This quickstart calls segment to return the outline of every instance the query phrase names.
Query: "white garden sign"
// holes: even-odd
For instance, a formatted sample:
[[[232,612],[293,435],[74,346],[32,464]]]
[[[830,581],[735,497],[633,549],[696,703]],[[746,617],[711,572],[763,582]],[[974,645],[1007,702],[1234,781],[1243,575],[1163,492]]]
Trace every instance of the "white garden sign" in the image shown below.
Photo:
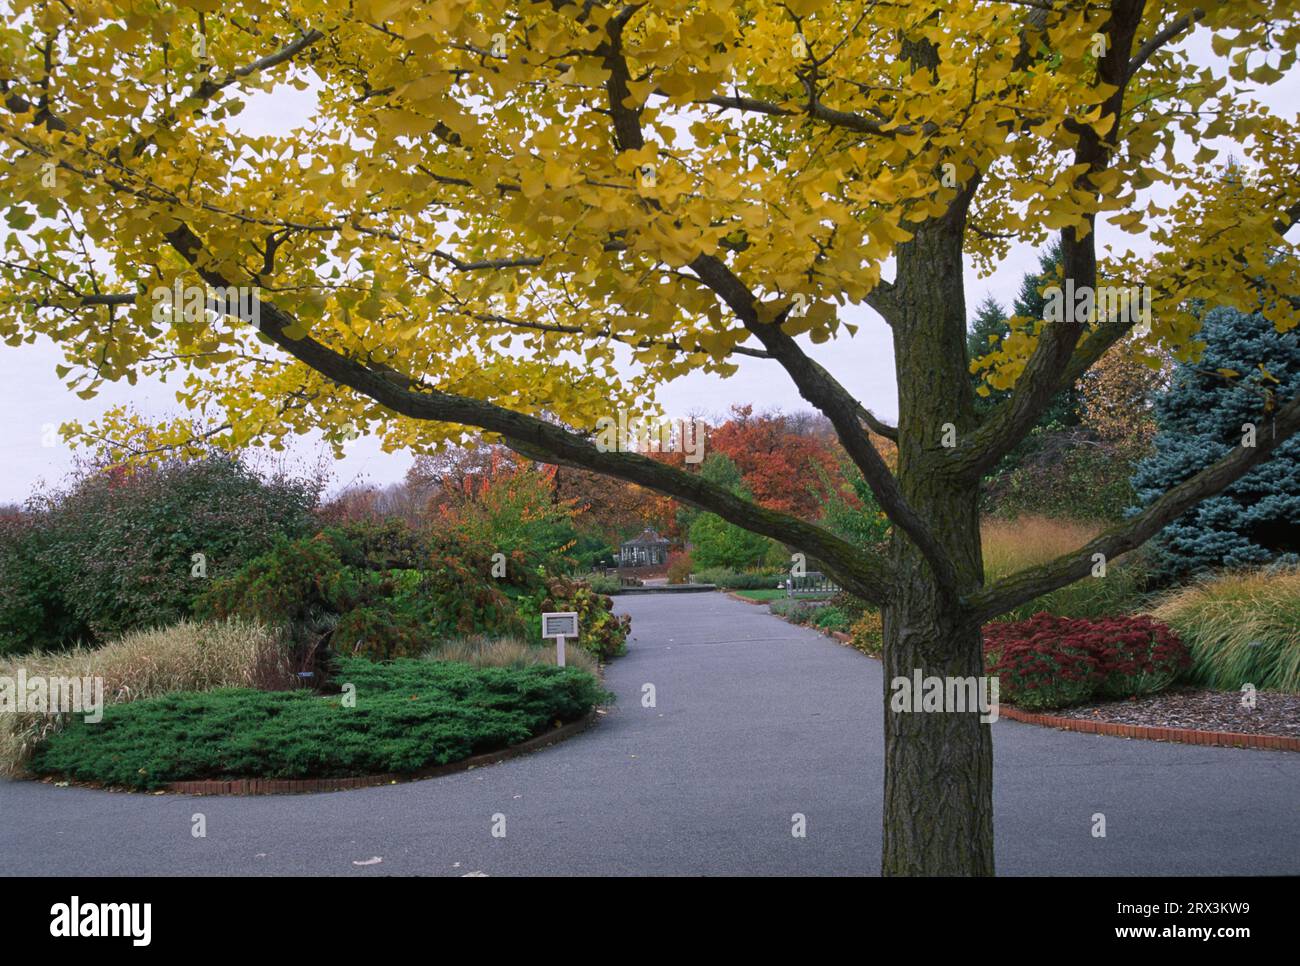
[[[574,612],[548,612],[541,615],[543,639],[556,638],[557,658],[557,665],[561,667],[565,666],[565,646],[566,638],[576,639],[579,633],[578,614]]]

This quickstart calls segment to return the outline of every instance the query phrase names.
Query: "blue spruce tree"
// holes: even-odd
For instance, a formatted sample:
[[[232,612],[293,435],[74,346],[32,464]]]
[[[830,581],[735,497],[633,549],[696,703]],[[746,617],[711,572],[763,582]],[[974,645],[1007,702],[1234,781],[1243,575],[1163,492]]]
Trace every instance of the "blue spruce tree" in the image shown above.
[[[1279,334],[1263,316],[1218,307],[1204,314],[1199,337],[1207,346],[1198,362],[1181,364],[1174,372],[1169,389],[1156,400],[1157,434],[1152,455],[1138,464],[1132,481],[1140,504],[1148,505],[1170,487],[1190,477],[1249,439],[1250,424],[1261,441],[1271,432],[1271,410],[1300,391],[1300,339],[1295,331]],[[1300,547],[1300,437],[1292,437],[1267,460],[1218,495],[1206,500],[1171,524],[1151,544],[1160,578],[1179,580],[1209,569],[1296,560]]]

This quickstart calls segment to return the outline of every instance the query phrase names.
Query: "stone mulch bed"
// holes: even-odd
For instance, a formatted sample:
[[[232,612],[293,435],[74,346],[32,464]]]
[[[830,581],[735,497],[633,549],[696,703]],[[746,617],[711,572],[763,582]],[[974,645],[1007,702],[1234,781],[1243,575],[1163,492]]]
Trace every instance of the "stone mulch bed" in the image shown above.
[[[1138,699],[1108,702],[1056,710],[1049,713],[1061,717],[1161,728],[1175,728],[1236,733],[1300,737],[1300,696],[1271,692],[1257,692],[1254,709],[1242,707],[1242,693],[1188,688],[1176,688]]]

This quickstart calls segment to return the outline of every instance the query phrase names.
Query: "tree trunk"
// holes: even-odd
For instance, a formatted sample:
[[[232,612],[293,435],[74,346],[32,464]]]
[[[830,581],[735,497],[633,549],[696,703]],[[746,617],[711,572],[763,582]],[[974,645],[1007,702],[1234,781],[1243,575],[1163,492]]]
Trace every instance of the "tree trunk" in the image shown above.
[[[963,217],[956,209],[951,216],[913,227],[914,239],[899,248],[897,284],[902,294],[902,312],[894,322],[896,372],[899,392],[899,442],[897,474],[903,496],[930,526],[954,565],[959,586],[943,589],[915,546],[895,529],[892,550],[898,581],[883,612],[886,762],[883,819],[883,875],[992,875],[994,870],[992,816],[992,738],[978,711],[891,711],[892,683],[899,678],[974,678],[982,685],[983,663],[979,626],[960,613],[956,600],[982,584],[978,486],[957,482],[943,464],[948,445],[975,426],[974,398],[966,363],[962,251]]]
[[[989,725],[981,723],[978,709],[964,713],[925,711],[904,712],[891,710],[891,682],[903,678],[910,686],[918,669],[922,677],[977,679],[983,674],[979,627],[959,626],[938,608],[933,587],[921,581],[900,590],[900,598],[884,612],[885,738],[886,746],[882,867],[883,875],[992,875],[994,870],[992,800],[992,743]],[[920,696],[912,694],[913,707],[919,707]]]

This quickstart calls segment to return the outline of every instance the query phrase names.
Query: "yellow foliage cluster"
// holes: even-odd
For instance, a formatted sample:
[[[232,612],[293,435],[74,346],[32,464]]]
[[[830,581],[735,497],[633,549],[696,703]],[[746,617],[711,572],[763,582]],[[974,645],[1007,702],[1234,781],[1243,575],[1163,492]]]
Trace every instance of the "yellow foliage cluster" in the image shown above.
[[[90,396],[104,380],[180,374],[175,397],[189,413],[228,427],[222,439],[236,445],[321,427],[379,432],[388,448],[430,449],[459,436],[463,428],[408,419],[274,351],[254,318],[160,310],[159,292],[227,278],[285,313],[291,338],[319,342],[415,388],[450,393],[585,427],[614,408],[651,407],[655,387],[690,372],[734,373],[736,348],[750,337],[734,313],[751,310],[817,342],[851,333],[839,313],[878,291],[886,266],[920,221],[945,214],[960,191],[976,187],[966,254],[989,268],[1016,242],[1041,243],[1049,231],[1092,232],[1095,219],[1150,236],[1155,255],[1114,254],[1100,266],[1105,278],[1152,285],[1162,308],[1153,337],[1182,345],[1193,329],[1187,299],[1253,304],[1258,282],[1236,270],[1243,258],[1270,289],[1295,290],[1288,265],[1269,258],[1298,162],[1294,123],[1265,112],[1250,88],[1276,81],[1293,63],[1300,34],[1294,2],[1152,3],[1135,49],[1181,17],[1199,16],[1223,62],[1205,67],[1164,43],[1139,56],[1119,118],[1105,106],[1116,89],[1098,79],[1108,15],[1103,5],[952,2],[866,5],[840,0],[653,0],[628,6],[568,2],[325,0],[185,0],[172,4],[17,0],[0,36],[5,100],[0,115],[0,206],[12,231],[4,246],[0,336],[12,344],[49,334],[66,349],[70,386]],[[242,110],[288,85],[317,98],[311,123],[271,134],[241,125]],[[757,294],[757,306],[724,305],[689,267],[701,256],[717,256]],[[1003,344],[989,364],[1003,383],[1015,380],[1038,337],[1032,326]],[[1239,143],[1249,172],[1225,179],[1213,149],[1182,160],[1176,141]],[[1090,170],[1074,154],[1083,132],[1115,147],[1105,170]],[[1295,306],[1280,298],[1264,309],[1281,328],[1296,324]],[[920,43],[942,53],[920,69],[908,58]]]

